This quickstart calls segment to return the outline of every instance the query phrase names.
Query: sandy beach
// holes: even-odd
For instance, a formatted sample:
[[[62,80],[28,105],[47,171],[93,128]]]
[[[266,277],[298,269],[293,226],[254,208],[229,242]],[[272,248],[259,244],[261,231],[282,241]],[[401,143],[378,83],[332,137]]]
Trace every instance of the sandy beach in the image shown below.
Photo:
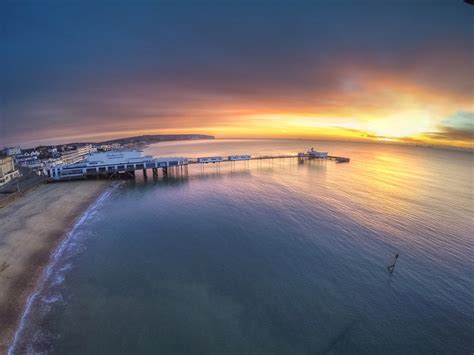
[[[34,288],[43,268],[48,262],[51,254],[59,242],[73,225],[75,221],[87,208],[111,183],[104,181],[78,181],[43,185],[0,210],[0,354],[6,353],[23,310],[27,297]]]

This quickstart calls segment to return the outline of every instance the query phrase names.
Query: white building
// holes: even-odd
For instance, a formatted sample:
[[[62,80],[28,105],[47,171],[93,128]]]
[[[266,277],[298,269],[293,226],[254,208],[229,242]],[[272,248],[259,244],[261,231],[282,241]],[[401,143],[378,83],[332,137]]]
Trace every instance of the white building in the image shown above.
[[[63,162],[61,158],[50,158],[46,159],[43,159],[42,161],[45,168],[48,168],[53,167],[59,165],[63,165]]]
[[[219,156],[215,157],[201,157],[197,159],[199,163],[206,163],[204,164],[211,163],[216,163],[221,162],[225,159],[222,157],[218,157]]]
[[[34,150],[30,152],[25,152],[19,156],[28,157],[38,157],[40,154],[41,153],[35,150]]]
[[[19,155],[21,154],[21,150],[20,147],[6,147],[5,150],[5,154],[9,156]]]
[[[20,175],[19,171],[15,168],[15,164],[13,159],[10,155],[5,157],[0,157],[0,186],[1,186],[20,176]]]
[[[85,162],[89,165],[119,164],[123,164],[132,163],[136,161],[144,161],[153,160],[152,156],[143,156],[142,151],[110,151],[108,152],[99,152],[91,154],[88,156]]]
[[[328,152],[314,150],[314,148],[312,148],[305,153],[298,153],[298,156],[307,156],[311,158],[324,159],[328,158]]]
[[[104,152],[109,151],[113,149],[111,145],[109,144],[103,144],[97,147],[98,149],[99,150]]]
[[[31,155],[27,153],[24,155],[20,155],[15,157],[16,164],[22,167],[33,169],[40,168],[43,166],[43,163],[39,160],[37,155]]]
[[[251,159],[251,156],[249,155],[230,155],[232,156],[228,156],[228,160],[232,161],[249,160]]]
[[[86,145],[72,150],[66,151],[62,153],[61,158],[65,165],[66,164],[74,164],[82,161],[86,159],[93,149],[91,145]]]

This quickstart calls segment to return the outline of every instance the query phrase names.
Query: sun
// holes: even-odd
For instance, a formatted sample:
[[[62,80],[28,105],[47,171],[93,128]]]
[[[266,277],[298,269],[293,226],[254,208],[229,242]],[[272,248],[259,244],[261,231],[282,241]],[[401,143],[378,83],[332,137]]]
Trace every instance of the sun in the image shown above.
[[[408,111],[403,111],[383,117],[371,120],[367,124],[367,131],[372,134],[382,137],[396,138],[409,137],[413,137],[433,130],[431,117],[430,113],[422,110],[410,110]]]

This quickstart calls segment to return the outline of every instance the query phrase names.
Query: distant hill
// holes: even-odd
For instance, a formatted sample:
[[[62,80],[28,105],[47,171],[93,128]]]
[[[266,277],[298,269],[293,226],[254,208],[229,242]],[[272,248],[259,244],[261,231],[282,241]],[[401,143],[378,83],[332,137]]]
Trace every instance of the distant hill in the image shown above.
[[[115,143],[124,144],[134,143],[149,144],[159,142],[167,141],[190,140],[197,140],[214,139],[214,136],[197,134],[179,134],[175,135],[144,135],[131,137],[121,138],[112,140],[104,141],[97,144],[111,144]]]

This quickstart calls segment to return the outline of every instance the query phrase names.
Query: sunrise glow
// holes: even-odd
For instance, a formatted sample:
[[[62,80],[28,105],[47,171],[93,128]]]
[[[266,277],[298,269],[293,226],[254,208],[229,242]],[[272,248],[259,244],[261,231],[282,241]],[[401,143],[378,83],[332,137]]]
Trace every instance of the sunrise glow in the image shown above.
[[[339,9],[328,3],[317,5],[305,2],[290,9],[284,7],[247,6],[215,7],[216,16],[203,12],[198,5],[182,8],[168,4],[155,13],[139,6],[124,12],[117,8],[92,9],[93,36],[83,29],[89,26],[87,17],[76,16],[85,10],[76,4],[65,6],[55,21],[61,22],[62,31],[54,31],[48,26],[35,25],[34,14],[43,10],[33,2],[27,6],[9,6],[2,21],[9,30],[4,32],[3,47],[9,55],[2,56],[2,76],[7,86],[3,98],[1,145],[21,143],[25,146],[88,139],[107,139],[136,134],[181,133],[201,133],[223,138],[306,138],[423,144],[472,148],[474,112],[472,64],[472,11],[464,6],[421,6],[423,15],[412,19],[404,15],[417,12],[415,5],[399,4],[366,19],[353,15],[373,10],[353,8],[339,14],[349,29],[341,32],[338,22],[327,18],[318,6],[335,16]],[[114,25],[102,25],[102,10],[130,24],[127,32]],[[36,50],[27,44],[26,37],[49,46],[47,52]],[[289,19],[299,15],[299,25],[281,20],[281,10]],[[75,47],[69,36],[80,39],[86,48]],[[401,24],[413,36],[401,36]],[[456,24],[452,26],[432,26],[442,22]],[[191,32],[183,23],[193,23]],[[224,17],[235,25],[227,27]],[[137,15],[130,20],[129,11]],[[9,22],[16,15],[17,22]]]

